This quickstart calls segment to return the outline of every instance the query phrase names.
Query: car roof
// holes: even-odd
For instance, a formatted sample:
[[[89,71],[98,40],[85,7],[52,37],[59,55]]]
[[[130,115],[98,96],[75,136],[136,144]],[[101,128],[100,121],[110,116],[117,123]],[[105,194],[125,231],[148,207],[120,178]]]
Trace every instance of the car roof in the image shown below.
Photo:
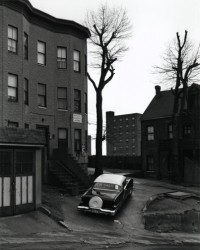
[[[117,174],[103,174],[99,176],[94,180],[95,183],[99,182],[104,183],[116,184],[121,186],[123,182],[126,178],[125,176]]]

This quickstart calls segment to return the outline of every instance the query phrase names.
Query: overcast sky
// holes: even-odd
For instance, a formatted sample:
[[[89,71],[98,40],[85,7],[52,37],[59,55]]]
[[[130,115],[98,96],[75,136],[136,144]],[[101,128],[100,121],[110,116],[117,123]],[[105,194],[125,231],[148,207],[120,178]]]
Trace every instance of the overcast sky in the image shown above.
[[[117,6],[126,8],[133,27],[133,36],[128,42],[130,49],[124,57],[122,62],[116,63],[116,69],[114,78],[106,87],[103,92],[104,97],[103,102],[103,111],[114,111],[116,115],[132,113],[143,113],[154,95],[154,90],[155,84],[159,84],[158,76],[152,75],[153,66],[160,64],[162,56],[170,42],[175,38],[177,31],[183,38],[185,29],[187,30],[189,39],[197,45],[200,43],[200,0],[100,0],[30,0],[31,4],[36,8],[41,10],[56,17],[75,21],[82,24],[87,11],[96,10],[100,3],[106,3],[110,6]],[[88,80],[89,89],[88,93],[89,109],[89,132],[95,138],[95,127],[93,123],[95,123],[95,91]]]

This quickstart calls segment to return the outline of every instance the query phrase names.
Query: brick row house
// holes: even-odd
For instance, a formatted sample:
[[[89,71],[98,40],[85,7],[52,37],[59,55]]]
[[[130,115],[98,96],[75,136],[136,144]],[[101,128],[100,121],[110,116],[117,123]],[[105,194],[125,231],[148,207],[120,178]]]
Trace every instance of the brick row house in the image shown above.
[[[34,156],[32,160],[33,167],[31,172],[35,173],[36,165],[36,148],[40,148],[41,154],[41,170],[44,183],[49,180],[49,176],[54,175],[59,179],[59,175],[56,169],[60,167],[65,171],[68,177],[71,176],[75,178],[78,175],[85,180],[81,175],[81,170],[80,166],[84,166],[87,162],[87,143],[88,139],[87,132],[87,78],[86,74],[87,70],[87,40],[90,36],[89,30],[76,22],[55,18],[33,7],[28,0],[8,1],[0,0],[0,93],[0,127],[2,136],[0,136],[0,156],[0,166],[4,165],[4,172],[0,167],[0,211],[9,204],[16,205],[17,195],[20,194],[15,193],[16,187],[23,192],[21,199],[22,201],[26,190],[33,188],[37,181],[35,175],[28,185],[28,179],[22,178],[16,185],[16,157],[13,156],[13,161],[8,164],[6,160],[6,155],[5,150],[15,149],[26,150],[32,146],[34,150]],[[9,134],[17,134],[17,141],[13,140],[9,141]],[[28,129],[30,137],[30,143],[27,138],[24,142],[24,137]],[[39,131],[43,131],[45,140],[40,136]],[[36,145],[31,137],[37,138]],[[11,179],[14,180],[14,186],[11,186]],[[34,195],[34,203],[38,198]],[[5,168],[12,169],[6,172]],[[4,202],[7,198],[9,202]],[[26,175],[26,167],[24,171]],[[75,189],[72,185],[71,189]],[[6,195],[5,190],[8,190]]]
[[[142,152],[142,164],[144,173],[146,177],[149,177],[165,179],[171,179],[172,169],[172,153],[173,131],[172,121],[174,97],[171,90],[161,91],[160,86],[156,86],[156,94],[143,114],[141,118]],[[181,172],[184,182],[195,184],[200,183],[200,85],[192,84],[188,89],[188,102],[186,111],[182,118],[182,125],[179,134],[179,150],[181,157]]]

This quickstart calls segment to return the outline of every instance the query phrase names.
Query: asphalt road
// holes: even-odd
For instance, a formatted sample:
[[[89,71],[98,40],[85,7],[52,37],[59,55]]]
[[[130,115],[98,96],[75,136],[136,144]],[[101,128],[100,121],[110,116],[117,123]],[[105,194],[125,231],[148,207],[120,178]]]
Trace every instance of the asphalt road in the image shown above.
[[[80,200],[80,196],[70,197],[54,194],[55,196],[50,197],[50,201],[59,208],[63,215],[66,228],[56,227],[49,227],[46,232],[28,234],[5,236],[3,239],[8,243],[2,244],[0,243],[0,249],[5,250],[11,249],[14,250],[47,250],[45,249],[60,250],[66,249],[75,250],[79,249],[86,250],[104,249],[143,250],[170,250],[174,249],[189,250],[200,250],[200,236],[195,234],[175,233],[161,233],[151,232],[144,229],[141,210],[143,209],[148,199],[152,196],[159,193],[168,192],[175,190],[170,185],[170,189],[166,184],[161,185],[156,182],[139,179],[135,181],[133,196],[124,204],[124,205],[119,213],[114,217],[85,213],[76,210],[77,206]]]

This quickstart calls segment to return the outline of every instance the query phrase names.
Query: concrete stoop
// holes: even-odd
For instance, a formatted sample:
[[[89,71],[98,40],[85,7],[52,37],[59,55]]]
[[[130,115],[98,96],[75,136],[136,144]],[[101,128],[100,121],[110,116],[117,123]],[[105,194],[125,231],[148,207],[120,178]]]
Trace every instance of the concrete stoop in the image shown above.
[[[177,232],[200,232],[200,197],[189,193],[181,192],[172,192],[168,193],[159,194],[150,198],[143,210],[143,220],[145,229],[158,232],[172,232],[176,231]]]

